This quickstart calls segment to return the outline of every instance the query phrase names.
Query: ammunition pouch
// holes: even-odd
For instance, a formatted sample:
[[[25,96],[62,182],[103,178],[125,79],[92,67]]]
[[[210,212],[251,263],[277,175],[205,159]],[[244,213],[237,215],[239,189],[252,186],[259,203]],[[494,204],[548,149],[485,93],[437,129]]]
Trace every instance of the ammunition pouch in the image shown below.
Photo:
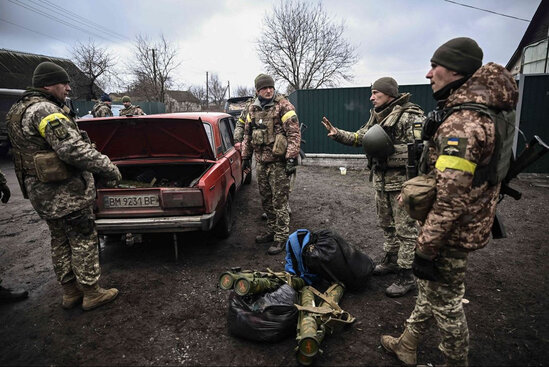
[[[252,137],[251,141],[253,145],[261,146],[262,145],[266,145],[267,143],[267,132],[265,128],[255,128],[257,129],[253,129],[251,137]]]
[[[401,197],[404,209],[407,211],[411,218],[421,221],[425,221],[426,218],[433,205],[436,198],[436,180],[434,175],[421,175],[404,182],[401,191]]]
[[[62,181],[74,176],[69,166],[59,159],[56,153],[52,151],[41,151],[35,153],[33,157],[34,163],[34,167],[36,171],[36,175],[40,181],[44,183]]]
[[[406,167],[408,160],[408,148],[406,144],[398,144],[394,146],[395,152],[387,158],[387,168],[393,168]]]
[[[284,157],[286,153],[288,144],[287,137],[282,134],[277,134],[275,138],[275,139],[272,151],[273,155],[279,157]]]

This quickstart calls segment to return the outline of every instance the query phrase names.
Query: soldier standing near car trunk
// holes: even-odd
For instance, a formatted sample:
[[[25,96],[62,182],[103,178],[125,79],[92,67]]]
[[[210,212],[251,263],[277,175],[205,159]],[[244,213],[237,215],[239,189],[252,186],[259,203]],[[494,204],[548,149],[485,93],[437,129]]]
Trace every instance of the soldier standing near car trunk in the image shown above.
[[[131,104],[131,100],[129,96],[125,96],[122,98],[122,102],[124,106],[124,108],[120,110],[119,114],[120,116],[129,115],[145,115],[144,111],[143,111],[139,105],[133,105]]]
[[[265,74],[259,74],[255,80],[255,87],[258,95],[248,109],[248,113],[246,117],[242,156],[244,168],[249,169],[251,156],[254,152],[257,164],[256,171],[263,209],[267,216],[267,232],[256,236],[256,243],[265,243],[274,242],[268,250],[268,254],[277,254],[283,251],[289,232],[289,225],[288,198],[290,190],[290,176],[295,174],[301,139],[298,119],[293,105],[282,95],[275,93],[273,78]]]
[[[386,289],[386,294],[391,297],[402,296],[416,287],[412,269],[417,230],[416,222],[397,204],[403,181],[406,181],[407,144],[419,138],[422,123],[425,118],[422,109],[417,105],[410,102],[410,93],[398,93],[398,83],[391,77],[384,77],[375,81],[371,88],[372,94],[370,100],[374,106],[370,113],[370,120],[354,133],[335,128],[325,116],[322,122],[328,131],[328,136],[338,142],[350,146],[364,146],[367,153],[372,176],[379,225],[383,230],[385,240],[383,246],[385,253],[383,260],[374,268],[374,276],[397,272],[398,280]],[[376,151],[381,147],[394,147],[394,151],[391,155]]]
[[[429,143],[425,158],[426,168],[421,171],[434,175],[436,182],[436,198],[421,228],[418,238],[413,267],[414,274],[418,277],[418,294],[414,310],[406,321],[404,333],[397,338],[386,335],[381,337],[381,343],[385,349],[395,354],[403,363],[416,365],[419,337],[426,336],[434,318],[442,339],[439,348],[446,358],[446,365],[468,365],[469,333],[462,302],[465,291],[465,276],[468,252],[485,247],[490,240],[490,232],[494,219],[500,184],[493,184],[492,169],[501,163],[491,158],[501,149],[510,150],[510,146],[502,147],[502,139],[496,139],[496,125],[490,114],[465,107],[469,104],[483,105],[492,111],[512,114],[518,99],[517,86],[511,74],[502,66],[492,63],[482,66],[483,52],[474,40],[463,37],[450,40],[436,50],[431,60],[431,68],[425,77],[430,80],[434,97],[438,103],[437,108],[424,125],[424,137]]]
[[[86,134],[80,131],[75,121],[75,115],[63,102],[71,89],[69,85],[69,76],[63,68],[51,62],[43,62],[36,67],[33,74],[33,88],[29,88],[18,102],[12,106],[7,116],[8,133],[12,146],[15,170],[24,197],[29,199],[39,216],[47,222],[51,236],[52,258],[54,270],[64,292],[62,302],[63,308],[71,308],[81,303],[84,310],[92,309],[115,299],[118,293],[117,289],[102,289],[98,284],[100,273],[97,233],[95,229],[93,206],[96,194],[93,173],[107,180],[117,181],[121,179],[120,172],[107,156],[101,154],[93,147]]]
[[[92,110],[92,113],[93,117],[112,117],[113,115],[111,108],[111,105],[112,101],[109,95],[105,93],[103,93],[100,99],[100,101],[96,102]]]

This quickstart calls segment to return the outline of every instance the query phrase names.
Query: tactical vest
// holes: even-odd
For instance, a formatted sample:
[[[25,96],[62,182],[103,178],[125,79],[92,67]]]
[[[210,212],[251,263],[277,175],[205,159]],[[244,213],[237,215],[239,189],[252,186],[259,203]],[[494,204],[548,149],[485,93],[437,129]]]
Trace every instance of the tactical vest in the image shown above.
[[[513,144],[515,128],[515,110],[505,111],[497,111],[485,105],[476,103],[465,103],[463,104],[454,106],[429,113],[428,120],[425,125],[423,135],[424,138],[431,138],[442,123],[454,112],[460,110],[471,110],[490,117],[494,124],[495,130],[495,144],[493,153],[489,163],[487,165],[477,166],[474,173],[473,180],[473,186],[476,187],[486,182],[491,186],[501,183],[505,177],[510,167],[513,155]],[[424,171],[427,164],[426,162],[428,154],[426,152],[422,156],[422,161],[420,164]]]
[[[15,171],[24,198],[28,198],[28,196],[24,182],[25,177],[30,176],[38,176],[37,170],[35,162],[35,158],[38,153],[53,153],[54,151],[44,138],[36,136],[27,137],[23,138],[20,133],[22,130],[22,120],[25,113],[29,107],[36,103],[45,101],[50,102],[47,98],[37,95],[25,96],[10,109],[6,118],[6,123],[11,144]],[[65,104],[62,108],[65,115],[70,116],[70,109]],[[73,120],[67,119],[73,124]]]
[[[253,145],[261,146],[273,144],[275,141],[275,135],[274,127],[277,116],[273,115],[276,110],[275,108],[270,108],[265,110],[254,110],[247,118],[251,125],[251,141]],[[285,97],[278,95],[274,98],[273,103],[277,103]]]

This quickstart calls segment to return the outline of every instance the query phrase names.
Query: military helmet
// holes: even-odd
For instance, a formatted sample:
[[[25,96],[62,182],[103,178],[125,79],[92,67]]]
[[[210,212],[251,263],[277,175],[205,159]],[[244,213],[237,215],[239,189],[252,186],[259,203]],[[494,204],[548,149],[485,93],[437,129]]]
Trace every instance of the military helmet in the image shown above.
[[[381,126],[376,124],[369,128],[362,140],[363,148],[367,156],[377,158],[385,158],[395,153],[395,149],[392,141],[389,136]]]

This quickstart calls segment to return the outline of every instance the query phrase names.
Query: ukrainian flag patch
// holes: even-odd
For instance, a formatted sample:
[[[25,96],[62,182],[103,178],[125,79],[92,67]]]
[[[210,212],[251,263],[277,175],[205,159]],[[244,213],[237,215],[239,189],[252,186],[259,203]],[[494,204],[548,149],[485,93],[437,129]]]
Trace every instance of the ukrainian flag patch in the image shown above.
[[[459,145],[459,138],[448,138],[447,144],[450,145],[456,146]]]

